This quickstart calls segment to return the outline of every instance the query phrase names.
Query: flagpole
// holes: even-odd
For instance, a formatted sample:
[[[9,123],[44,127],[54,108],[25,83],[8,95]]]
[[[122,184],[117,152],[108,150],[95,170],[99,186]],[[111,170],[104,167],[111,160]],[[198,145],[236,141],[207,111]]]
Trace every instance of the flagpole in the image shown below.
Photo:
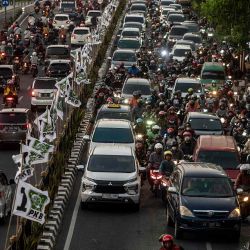
[[[5,243],[5,245],[4,249],[7,250],[7,247],[9,239],[8,240],[9,236],[9,233],[12,220],[13,216],[13,211],[15,203],[17,192],[17,190],[20,178],[18,178],[15,190],[14,197],[12,204],[11,213],[9,222],[7,232]],[[23,163],[22,146],[22,141],[20,141],[20,153],[22,156],[22,158],[20,167],[21,173],[22,171]],[[17,232],[18,226],[19,216],[17,216],[16,234],[17,236]],[[17,242],[16,243],[17,245]]]

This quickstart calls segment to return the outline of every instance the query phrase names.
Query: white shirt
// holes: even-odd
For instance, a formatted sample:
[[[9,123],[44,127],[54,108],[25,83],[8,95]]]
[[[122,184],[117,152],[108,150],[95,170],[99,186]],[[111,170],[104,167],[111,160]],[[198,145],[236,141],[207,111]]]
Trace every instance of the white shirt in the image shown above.
[[[36,56],[31,56],[31,64],[38,64],[38,57]]]

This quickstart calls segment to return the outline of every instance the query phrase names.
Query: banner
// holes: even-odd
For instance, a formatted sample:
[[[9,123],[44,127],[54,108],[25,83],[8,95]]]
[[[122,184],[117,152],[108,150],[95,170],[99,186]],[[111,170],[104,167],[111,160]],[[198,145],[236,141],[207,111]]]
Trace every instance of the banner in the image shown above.
[[[27,138],[27,144],[31,149],[32,150],[33,150],[42,155],[48,153],[53,152],[54,148],[54,146],[44,142],[42,142],[39,140],[33,137],[29,136]]]
[[[47,191],[42,191],[36,188],[29,184],[24,182],[20,179],[17,188],[13,212],[13,214],[30,220],[35,221],[41,224],[45,223],[45,213],[44,211],[47,204],[49,204],[50,200],[49,196]]]
[[[66,103],[67,103],[75,107],[80,107],[81,103],[81,102],[77,96],[74,92],[71,87],[70,87],[67,92],[66,94],[66,98],[65,99]]]
[[[29,177],[33,176],[34,168],[33,168],[28,165],[23,165],[22,167],[18,167],[18,170],[15,177],[15,182],[18,183],[18,180],[26,181]]]

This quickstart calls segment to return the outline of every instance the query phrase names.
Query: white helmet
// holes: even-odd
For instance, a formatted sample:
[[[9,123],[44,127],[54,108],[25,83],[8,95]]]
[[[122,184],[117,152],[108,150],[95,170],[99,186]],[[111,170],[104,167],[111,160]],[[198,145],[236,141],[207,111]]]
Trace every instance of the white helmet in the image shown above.
[[[156,149],[154,150],[159,149],[163,149],[163,145],[160,143],[156,143],[154,148]]]
[[[155,125],[151,128],[154,130],[160,130],[160,127],[157,125]]]
[[[240,167],[240,171],[243,171],[250,170],[250,164],[242,164]]]
[[[61,25],[61,28],[64,28],[64,25]]]
[[[32,55],[35,56],[38,54],[35,52],[33,52]]]
[[[5,45],[7,43],[4,41],[2,41],[2,45]]]

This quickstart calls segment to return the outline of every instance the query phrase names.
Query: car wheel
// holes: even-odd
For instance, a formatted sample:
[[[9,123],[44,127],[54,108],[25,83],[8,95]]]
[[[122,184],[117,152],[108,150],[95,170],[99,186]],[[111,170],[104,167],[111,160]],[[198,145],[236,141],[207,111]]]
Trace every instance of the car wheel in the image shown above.
[[[32,112],[36,112],[36,106],[32,105],[31,106],[31,110]]]
[[[84,210],[88,208],[88,204],[85,202],[81,202],[81,209]]]
[[[179,226],[177,219],[175,219],[174,230],[174,237],[177,239],[181,239],[182,237],[182,233],[183,233]]]
[[[172,219],[170,215],[169,208],[169,207],[170,206],[166,205],[166,215],[167,219],[166,217],[167,222],[167,226],[173,226],[174,224]]]

